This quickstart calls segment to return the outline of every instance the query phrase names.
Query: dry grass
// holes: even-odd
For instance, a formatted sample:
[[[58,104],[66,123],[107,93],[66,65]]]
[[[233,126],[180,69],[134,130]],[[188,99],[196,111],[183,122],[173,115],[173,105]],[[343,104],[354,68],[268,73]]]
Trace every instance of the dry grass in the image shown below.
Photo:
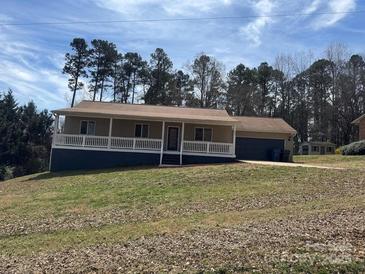
[[[246,164],[228,164],[164,169],[148,168],[61,173],[55,174],[46,173],[14,179],[0,184],[0,262],[0,272],[13,271],[17,272],[44,271],[56,272],[69,270],[113,272],[122,270],[136,272],[149,270],[159,272],[203,271],[256,269],[270,271],[297,270],[303,267],[307,269],[318,267],[317,258],[322,256],[337,259],[326,261],[326,268],[333,269],[340,262],[347,269],[362,267],[361,258],[364,246],[365,179],[362,170],[324,170],[304,168],[258,166]],[[320,251],[307,248],[307,235],[317,235],[311,242],[324,245]],[[350,249],[342,251],[332,251],[329,244],[350,244]],[[333,236],[334,227],[342,236],[338,239]],[[194,242],[201,242],[201,247],[195,246]],[[217,253],[215,248],[221,249],[221,253]],[[301,259],[292,260],[294,255]],[[195,262],[185,265],[186,261]]]
[[[294,162],[299,163],[303,163],[307,164],[323,166],[340,168],[357,169],[365,169],[365,156],[355,156],[333,155],[297,155],[295,156],[294,157]]]

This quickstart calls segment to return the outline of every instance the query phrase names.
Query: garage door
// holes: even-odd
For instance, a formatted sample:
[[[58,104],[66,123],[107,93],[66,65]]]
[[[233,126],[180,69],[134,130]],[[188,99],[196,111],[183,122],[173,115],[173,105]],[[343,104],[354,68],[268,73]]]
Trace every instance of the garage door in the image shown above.
[[[272,139],[264,139],[248,138],[236,137],[236,155],[237,159],[246,160],[272,160],[272,151],[276,149],[284,150],[284,140]]]

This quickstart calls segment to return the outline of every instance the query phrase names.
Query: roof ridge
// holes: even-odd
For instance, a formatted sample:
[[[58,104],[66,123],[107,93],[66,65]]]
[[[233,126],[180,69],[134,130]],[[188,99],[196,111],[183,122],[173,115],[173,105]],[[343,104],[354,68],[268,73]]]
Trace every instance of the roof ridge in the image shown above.
[[[181,106],[161,105],[142,104],[135,104],[121,103],[113,102],[97,101],[87,100],[83,100],[79,103],[83,102],[96,103],[114,104],[121,105],[125,105],[142,106],[161,107],[177,108],[186,109],[198,109],[216,111],[221,111],[228,112],[224,109],[214,109],[210,108],[192,107]]]
[[[248,118],[252,118],[259,119],[257,118],[266,119],[273,119],[284,120],[283,118],[279,117],[272,117],[256,116],[231,116],[233,117],[237,117],[237,118],[241,117]]]

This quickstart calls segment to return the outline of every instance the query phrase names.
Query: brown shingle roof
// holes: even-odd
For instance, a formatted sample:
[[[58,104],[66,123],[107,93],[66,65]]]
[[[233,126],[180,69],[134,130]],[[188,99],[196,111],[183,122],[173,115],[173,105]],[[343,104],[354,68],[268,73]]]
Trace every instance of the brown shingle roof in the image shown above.
[[[358,125],[362,119],[365,119],[365,114],[363,114],[363,115],[359,117],[352,122],[352,124]]]
[[[83,101],[76,105],[75,107],[55,110],[52,112],[63,115],[75,115],[79,116],[84,115],[104,116],[109,117],[132,118],[145,119],[147,118],[156,120],[177,121],[193,121],[208,122],[228,124],[234,125],[237,121],[228,115],[228,113],[224,110],[179,107],[147,105],[129,104],[113,103],[101,102]]]
[[[272,133],[279,133],[296,134],[296,130],[293,128],[281,118],[276,118],[256,117],[239,116],[233,117],[239,121],[237,128],[238,131],[255,132]]]

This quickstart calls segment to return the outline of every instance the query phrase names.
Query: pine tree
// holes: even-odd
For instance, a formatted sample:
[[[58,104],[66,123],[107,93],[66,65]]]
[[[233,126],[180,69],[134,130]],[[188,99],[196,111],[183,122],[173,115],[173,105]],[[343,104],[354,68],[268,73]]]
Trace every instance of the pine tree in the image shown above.
[[[255,115],[254,100],[254,94],[257,88],[257,71],[254,69],[252,70],[246,67],[242,64],[240,64],[229,72],[227,81],[228,85],[227,94],[227,103],[226,107],[229,112],[233,114],[238,116],[247,115]]]
[[[73,107],[75,102],[76,91],[82,89],[84,85],[80,80],[81,77],[87,78],[86,66],[87,67],[89,63],[90,52],[87,45],[86,41],[82,38],[74,38],[70,45],[72,49],[73,53],[66,53],[65,58],[66,62],[62,72],[70,75],[68,86],[73,93],[71,107]]]
[[[172,70],[173,65],[167,54],[161,48],[157,48],[154,53],[151,54],[150,67],[150,86],[145,95],[144,98],[146,104],[160,104],[167,105],[167,100],[168,84],[171,78]]]
[[[173,74],[168,85],[168,89],[167,104],[169,105],[182,106],[184,102],[186,102],[187,99],[193,90],[193,83],[190,78],[189,75],[184,73],[183,71],[179,70]]]
[[[118,57],[118,52],[114,43],[111,43],[105,40],[95,39],[91,41],[92,46],[90,58],[89,69],[91,76],[90,91],[93,92],[93,101],[97,100],[96,99],[96,93],[100,92],[99,100],[102,101],[103,97],[103,93],[107,85],[108,80],[112,76],[113,72],[113,67]]]
[[[0,96],[0,180],[13,176],[21,176],[27,174],[43,171],[48,168],[49,155],[51,146],[51,126],[53,122],[52,115],[45,111],[38,113],[35,104],[31,102],[24,106],[20,107],[17,104],[11,91]]]
[[[21,145],[22,132],[22,128],[20,122],[20,115],[18,106],[14,98],[11,90],[10,90],[0,98],[0,161],[0,165],[11,165],[18,164],[20,160],[20,155],[18,155],[19,149]]]

